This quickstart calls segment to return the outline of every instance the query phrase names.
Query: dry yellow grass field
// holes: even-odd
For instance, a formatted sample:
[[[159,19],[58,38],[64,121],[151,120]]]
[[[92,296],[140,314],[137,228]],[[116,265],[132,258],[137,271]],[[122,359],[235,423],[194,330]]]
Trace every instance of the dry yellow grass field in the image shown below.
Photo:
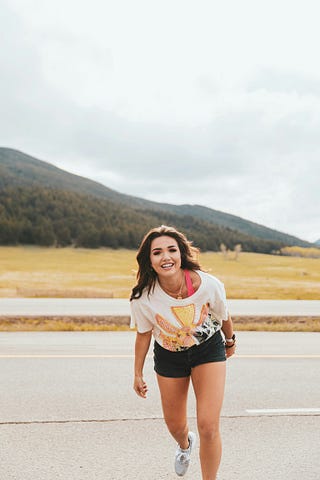
[[[250,253],[242,253],[237,261],[225,260],[219,253],[203,253],[200,260],[204,268],[208,268],[209,272],[219,277],[225,284],[228,297],[235,299],[271,299],[280,300],[287,299],[320,300],[320,259],[295,257],[287,257],[275,255],[270,255]]]
[[[103,249],[96,250],[68,248],[14,247],[0,247],[0,297],[104,297],[127,298],[135,281],[135,272],[137,268],[134,251]],[[277,256],[249,253],[241,253],[237,261],[226,259],[219,253],[207,252],[200,255],[200,262],[203,268],[219,278],[225,283],[228,297],[236,299],[320,299],[320,259]]]

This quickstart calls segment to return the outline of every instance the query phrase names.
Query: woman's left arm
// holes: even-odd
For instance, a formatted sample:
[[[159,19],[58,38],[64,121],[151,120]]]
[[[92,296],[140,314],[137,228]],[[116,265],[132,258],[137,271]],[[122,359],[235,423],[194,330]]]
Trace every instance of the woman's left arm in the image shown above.
[[[236,345],[236,341],[234,336],[233,323],[230,315],[229,313],[228,320],[224,321],[223,322],[222,327],[222,331],[225,337],[226,354],[227,358],[231,357],[235,352]]]

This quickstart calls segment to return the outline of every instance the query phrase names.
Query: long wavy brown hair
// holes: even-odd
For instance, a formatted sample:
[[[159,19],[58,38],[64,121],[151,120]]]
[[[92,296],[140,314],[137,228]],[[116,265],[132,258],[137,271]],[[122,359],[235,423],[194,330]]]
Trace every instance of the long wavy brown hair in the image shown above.
[[[163,236],[171,237],[175,239],[179,248],[181,256],[181,268],[191,270],[200,270],[201,268],[197,258],[199,252],[198,248],[192,246],[192,242],[189,241],[184,234],[172,227],[162,225],[162,226],[151,229],[144,237],[141,243],[136,257],[139,267],[137,274],[137,284],[133,287],[129,301],[140,298],[144,289],[148,287],[148,295],[153,290],[156,282],[157,276],[156,272],[152,269],[151,265],[150,256],[151,244],[154,239]]]

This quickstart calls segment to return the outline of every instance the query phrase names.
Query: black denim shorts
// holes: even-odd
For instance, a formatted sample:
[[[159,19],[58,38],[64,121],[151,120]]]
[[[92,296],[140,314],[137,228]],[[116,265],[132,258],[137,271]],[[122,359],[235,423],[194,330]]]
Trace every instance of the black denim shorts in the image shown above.
[[[164,348],[155,341],[154,344],[154,369],[160,376],[176,378],[190,376],[192,368],[205,363],[226,361],[226,356],[225,347],[221,332],[219,330],[207,340],[199,345],[195,345],[185,350],[176,352],[171,351]]]

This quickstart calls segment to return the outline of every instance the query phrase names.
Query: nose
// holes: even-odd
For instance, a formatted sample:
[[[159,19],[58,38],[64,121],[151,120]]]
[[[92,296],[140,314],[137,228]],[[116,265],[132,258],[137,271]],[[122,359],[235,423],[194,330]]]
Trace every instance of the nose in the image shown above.
[[[164,251],[163,254],[163,258],[164,260],[171,259],[171,257],[170,252],[166,251]]]

